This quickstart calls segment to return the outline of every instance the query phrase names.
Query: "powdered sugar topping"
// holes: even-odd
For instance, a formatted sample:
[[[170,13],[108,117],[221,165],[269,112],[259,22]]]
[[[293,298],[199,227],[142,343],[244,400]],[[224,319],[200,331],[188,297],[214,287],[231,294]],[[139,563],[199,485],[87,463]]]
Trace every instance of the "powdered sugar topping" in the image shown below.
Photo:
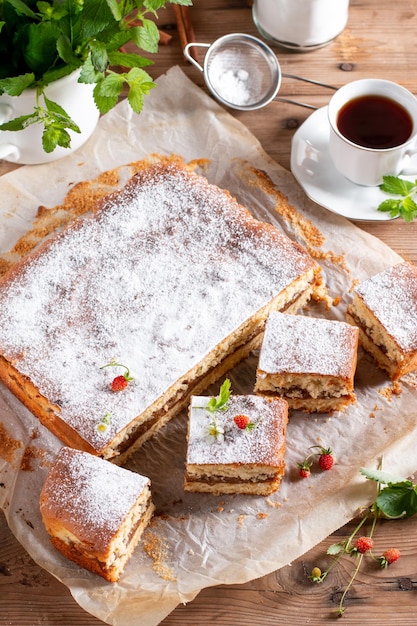
[[[256,221],[227,194],[208,184],[206,180],[176,166],[166,167],[156,165],[140,172],[121,192],[110,199],[96,215],[78,222],[53,240],[44,254],[36,255],[5,283],[0,293],[0,350],[25,375],[31,378],[42,394],[60,407],[60,416],[98,451],[210,352],[218,344],[300,275],[316,265],[308,255],[277,230]],[[115,375],[123,373],[115,368],[99,369],[113,359],[127,366],[135,380],[125,391],[115,393],[110,390],[110,382]],[[108,415],[108,428],[103,431],[97,427]]]
[[[45,483],[44,492],[46,496],[43,500],[42,508],[46,514],[64,522],[66,528],[85,541],[89,542],[97,548],[104,548],[116,533],[145,488],[151,483],[148,478],[86,453],[63,447],[56,458]]]
[[[187,457],[187,463],[199,465],[214,464],[245,464],[270,465],[279,467],[282,463],[282,448],[285,444],[285,436],[287,420],[287,406],[285,401],[278,399],[270,400],[257,396],[232,396],[229,400],[225,411],[218,410],[213,414],[204,409],[209,398],[196,396],[192,398],[189,428],[189,437]],[[256,427],[252,429],[241,430],[234,422],[234,417],[240,414],[245,414]],[[224,433],[224,437],[216,438],[208,435],[208,428],[214,419]]]
[[[272,312],[268,318],[260,354],[259,368],[262,372],[271,373],[316,374],[323,375],[349,377],[352,372],[352,362],[355,362],[358,330],[345,322]]]
[[[357,293],[386,330],[404,351],[409,352],[417,349],[417,268],[409,262],[403,262],[385,270],[365,281],[355,289]]]

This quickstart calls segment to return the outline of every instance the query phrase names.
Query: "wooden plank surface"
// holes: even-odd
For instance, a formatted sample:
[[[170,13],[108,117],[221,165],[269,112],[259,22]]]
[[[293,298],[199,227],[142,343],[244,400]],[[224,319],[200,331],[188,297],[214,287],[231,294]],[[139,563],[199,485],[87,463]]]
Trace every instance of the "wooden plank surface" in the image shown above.
[[[347,583],[355,563],[347,556],[322,583],[314,585],[307,579],[313,565],[325,566],[325,551],[330,544],[347,537],[354,528],[353,521],[292,564],[262,578],[243,585],[223,586],[205,590],[189,605],[179,607],[162,622],[162,626],[276,626],[282,624],[318,626],[333,620],[342,589]],[[311,53],[299,54],[275,47],[283,72],[304,76],[339,86],[350,80],[363,77],[379,77],[397,81],[417,94],[416,52],[417,0],[351,0],[347,29],[330,45]],[[375,553],[391,546],[399,547],[403,556],[395,565],[383,570],[370,564],[362,568],[347,598],[345,621],[352,626],[375,625],[416,626],[417,619],[417,518],[405,521],[382,522],[377,528]],[[97,626],[103,623],[84,612],[74,601],[66,588],[34,563],[9,531],[4,516],[0,514],[0,626]],[[234,114],[257,136],[264,148],[276,161],[289,168],[290,145],[295,129],[311,114],[308,109],[275,101],[261,111]],[[225,33],[242,32],[258,35],[251,18],[251,10],[246,0],[194,0],[191,16],[197,41],[209,43]],[[160,12],[158,26],[172,36],[171,44],[161,47],[150,72],[156,78],[173,65],[180,65],[193,81],[205,89],[201,73],[184,60],[172,8]],[[393,222],[357,223],[360,227],[379,237],[404,257],[417,263],[417,222],[409,225],[397,219]],[[316,106],[325,106],[330,94],[321,88],[284,78],[279,96],[303,99]],[[0,160],[0,175],[17,167]]]

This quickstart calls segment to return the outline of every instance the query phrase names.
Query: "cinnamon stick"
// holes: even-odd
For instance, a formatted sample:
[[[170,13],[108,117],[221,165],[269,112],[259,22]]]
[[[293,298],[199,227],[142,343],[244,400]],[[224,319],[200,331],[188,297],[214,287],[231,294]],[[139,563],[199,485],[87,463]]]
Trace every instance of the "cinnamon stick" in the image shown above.
[[[189,7],[178,5],[173,5],[174,12],[178,31],[181,48],[183,51],[187,44],[195,42],[195,35],[190,16]],[[191,47],[189,52],[192,57],[199,63],[198,51],[195,47]]]

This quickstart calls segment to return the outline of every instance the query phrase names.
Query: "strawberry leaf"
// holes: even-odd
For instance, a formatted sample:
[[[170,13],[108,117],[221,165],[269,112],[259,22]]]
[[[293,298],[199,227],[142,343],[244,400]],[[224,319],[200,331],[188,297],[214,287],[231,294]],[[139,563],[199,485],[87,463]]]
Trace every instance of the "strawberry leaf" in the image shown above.
[[[396,476],[384,471],[380,470],[376,470],[365,468],[361,468],[360,473],[367,478],[378,482],[382,484],[388,485],[403,482],[404,479]]]
[[[391,518],[410,517],[417,513],[417,498],[416,487],[408,481],[394,484],[386,487],[381,491],[377,497],[376,502],[377,507],[388,517]]]
[[[332,555],[334,556],[339,554],[344,551],[345,547],[346,546],[342,543],[335,543],[328,547],[328,548],[326,552],[328,555]]]

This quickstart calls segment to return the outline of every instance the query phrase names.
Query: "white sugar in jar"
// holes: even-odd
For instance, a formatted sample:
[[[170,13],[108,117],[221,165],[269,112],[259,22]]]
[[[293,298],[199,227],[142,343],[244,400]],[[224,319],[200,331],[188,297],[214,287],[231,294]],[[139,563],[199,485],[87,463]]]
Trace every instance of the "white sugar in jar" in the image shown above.
[[[260,34],[271,42],[284,47],[301,51],[308,51],[326,45],[341,33],[345,27],[348,19],[349,0],[254,0],[253,7],[253,20]]]

